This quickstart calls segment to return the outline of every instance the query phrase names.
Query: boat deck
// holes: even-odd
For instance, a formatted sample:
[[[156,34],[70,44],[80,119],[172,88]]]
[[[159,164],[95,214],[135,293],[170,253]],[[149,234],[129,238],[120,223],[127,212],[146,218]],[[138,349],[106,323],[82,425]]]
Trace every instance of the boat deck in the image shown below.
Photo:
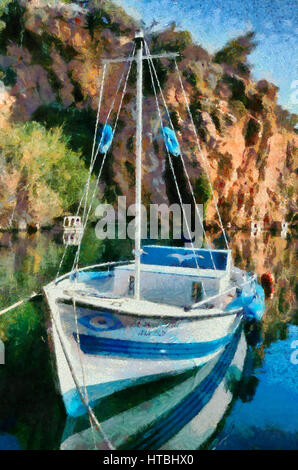
[[[186,318],[223,316],[223,307],[213,307],[209,308],[203,305],[202,308],[198,308],[191,310],[185,310],[178,306],[157,303],[146,300],[136,300],[135,298],[123,297],[118,298],[111,293],[100,293],[97,291],[86,287],[85,283],[74,283],[68,280],[64,280],[60,285],[54,288],[55,292],[54,294],[58,302],[73,302],[73,298],[79,304],[94,308],[110,310],[137,316],[144,315],[144,317],[153,317]],[[231,301],[231,297],[227,295],[225,304]],[[235,314],[234,311],[224,312],[224,315]],[[103,297],[105,295],[108,297]]]
[[[157,265],[141,264],[141,271],[146,272],[163,274],[172,275],[184,276],[196,278],[205,278],[220,279],[228,276],[227,271],[210,269],[196,268]],[[118,272],[119,271],[126,270],[131,272],[135,270],[135,263],[131,263],[133,264],[120,266],[116,268]]]

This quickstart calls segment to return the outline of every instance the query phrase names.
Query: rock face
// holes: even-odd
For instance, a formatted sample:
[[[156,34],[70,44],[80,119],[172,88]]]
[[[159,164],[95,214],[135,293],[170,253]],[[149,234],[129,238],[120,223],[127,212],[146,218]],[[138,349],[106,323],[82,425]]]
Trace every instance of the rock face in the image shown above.
[[[202,47],[195,45],[188,32],[176,32],[174,26],[150,39],[150,51],[173,50],[182,53],[178,65],[214,189],[214,195],[225,223],[237,227],[249,227],[251,220],[258,220],[269,226],[275,221],[289,220],[293,222],[296,209],[295,192],[295,181],[297,136],[293,129],[293,117],[277,105],[277,88],[265,80],[253,83],[243,55],[234,65],[230,60],[224,64],[224,53],[212,57]],[[97,2],[89,1],[89,11],[74,4],[37,1],[15,1],[4,19],[7,25],[0,49],[0,69],[5,76],[0,105],[0,126],[5,126],[7,122],[24,122],[32,119],[39,120],[46,126],[53,125],[48,120],[47,106],[70,111],[92,109],[94,119],[99,95],[98,80],[102,73],[102,57],[127,56],[131,50],[136,24],[119,8],[109,4],[104,10],[93,8]],[[143,181],[144,201],[153,203],[174,202],[177,197],[174,190],[159,125],[159,120],[151,85],[149,70],[144,68],[144,148]],[[117,134],[103,174],[104,199],[112,202],[118,192],[127,195],[129,204],[134,200],[135,71],[133,67],[120,117]],[[186,167],[194,187],[198,202],[205,202],[200,183],[205,165],[198,149],[174,64],[165,59],[156,62],[157,72],[181,147]],[[123,69],[122,65],[114,64],[107,71],[100,120],[104,121],[113,100]],[[215,221],[215,208],[211,202],[206,205],[207,223]],[[113,125],[119,104],[119,93],[109,121]],[[179,180],[188,199],[187,182],[181,171]],[[162,106],[163,125],[168,125],[167,114]],[[80,135],[73,120],[73,135]],[[84,161],[89,159],[82,145]],[[13,79],[8,79],[8,71],[13,71]],[[245,40],[245,44],[253,39],[250,35]],[[11,27],[17,17],[18,25]],[[95,122],[90,122],[90,130]]]

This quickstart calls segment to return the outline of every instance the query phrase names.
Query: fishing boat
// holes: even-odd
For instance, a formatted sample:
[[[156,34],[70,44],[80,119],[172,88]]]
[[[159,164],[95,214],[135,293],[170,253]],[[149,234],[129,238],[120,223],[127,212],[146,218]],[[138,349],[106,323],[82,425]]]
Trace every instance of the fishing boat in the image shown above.
[[[61,276],[59,270],[56,279],[44,288],[52,323],[51,331],[60,388],[67,412],[71,416],[76,417],[88,411],[94,424],[99,425],[91,408],[102,398],[136,383],[153,381],[165,374],[175,374],[204,365],[218,357],[232,340],[245,316],[260,319],[264,312],[264,293],[255,275],[243,271],[233,266],[232,255],[215,199],[213,198],[226,245],[225,249],[215,249],[207,239],[207,235],[203,227],[205,243],[203,248],[195,247],[190,236],[188,246],[174,247],[141,243],[142,204],[143,62],[148,61],[159,118],[160,129],[179,198],[182,206],[181,190],[175,174],[173,159],[184,159],[168,112],[170,127],[165,126],[158,99],[160,93],[166,110],[167,108],[154,63],[155,59],[164,58],[174,60],[193,131],[208,175],[208,162],[201,149],[198,135],[192,118],[176,60],[177,53],[151,54],[142,33],[137,32],[132,51],[128,58],[104,59],[95,132],[89,174],[77,215],[81,212],[83,231],[86,227],[94,198],[88,196],[91,176],[98,153],[102,153],[98,181],[117,127],[117,123],[132,63],[136,61],[137,71],[136,116],[136,206],[134,259],[121,262],[112,262],[79,268],[80,251],[84,236],[78,244],[72,270]],[[108,114],[104,125],[100,127],[99,120],[106,69],[110,63],[126,63],[128,70],[125,79],[114,129],[109,124],[111,109]],[[194,196],[189,176],[183,164],[191,193]]]

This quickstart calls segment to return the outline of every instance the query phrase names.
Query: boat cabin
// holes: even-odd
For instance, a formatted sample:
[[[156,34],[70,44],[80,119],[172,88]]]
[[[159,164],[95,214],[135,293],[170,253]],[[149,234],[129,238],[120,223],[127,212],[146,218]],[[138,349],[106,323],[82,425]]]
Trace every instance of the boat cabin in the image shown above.
[[[231,250],[216,250],[184,248],[157,246],[144,246],[141,258],[141,298],[149,301],[179,306],[188,307],[204,298],[218,294],[228,288],[231,268]],[[114,293],[122,297],[134,297],[135,271],[135,264],[116,266],[114,274]]]

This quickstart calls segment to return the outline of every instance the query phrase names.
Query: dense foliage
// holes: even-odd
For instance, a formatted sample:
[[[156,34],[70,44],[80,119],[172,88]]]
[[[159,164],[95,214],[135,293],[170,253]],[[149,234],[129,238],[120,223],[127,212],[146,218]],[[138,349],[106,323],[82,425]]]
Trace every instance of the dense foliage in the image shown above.
[[[0,0],[0,27],[0,31],[4,29],[6,25],[4,21],[1,18],[7,11],[10,2],[11,4],[12,0]]]
[[[47,131],[41,124],[34,122],[23,124],[12,125],[8,131],[0,128],[0,155],[3,174],[1,181],[1,199],[8,209],[14,209],[18,212],[26,211],[32,218],[44,224],[59,216],[77,204],[81,196],[84,184],[88,173],[83,162],[80,158],[80,154],[70,149],[66,138],[61,127],[57,127]],[[15,192],[15,200],[8,197]]]

